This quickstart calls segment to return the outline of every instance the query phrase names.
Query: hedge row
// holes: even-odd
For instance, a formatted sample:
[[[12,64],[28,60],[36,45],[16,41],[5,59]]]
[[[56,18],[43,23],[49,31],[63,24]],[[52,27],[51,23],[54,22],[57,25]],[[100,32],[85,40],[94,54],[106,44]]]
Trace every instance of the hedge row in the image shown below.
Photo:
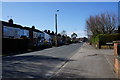
[[[111,42],[120,40],[120,33],[118,34],[100,34],[96,36],[93,36],[91,40],[89,41],[93,44],[97,44],[98,46],[103,45],[104,45],[108,42]]]
[[[29,42],[32,42],[28,39],[13,39],[3,38],[2,41],[2,53],[3,55],[16,54],[24,52],[27,52],[29,48],[30,52],[31,51],[43,49],[52,47],[52,46],[48,44],[44,44],[39,46],[30,45],[32,46],[30,46]]]
[[[23,39],[6,39],[8,38],[4,39],[3,37],[2,42],[2,53],[12,52],[16,51],[20,51],[21,49],[21,51],[27,49],[28,48],[28,44],[29,40],[27,39],[21,40]]]

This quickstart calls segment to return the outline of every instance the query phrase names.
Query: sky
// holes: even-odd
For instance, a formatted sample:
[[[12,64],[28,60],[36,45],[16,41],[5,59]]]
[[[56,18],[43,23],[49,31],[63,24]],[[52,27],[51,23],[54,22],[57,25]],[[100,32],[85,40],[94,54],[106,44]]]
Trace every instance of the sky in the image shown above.
[[[34,25],[36,29],[43,30],[47,29],[48,30],[55,31],[55,16],[56,10],[59,10],[58,14],[57,12],[58,18],[58,33],[59,33],[63,30],[65,30],[69,36],[74,32],[78,34],[78,37],[82,37],[86,36],[85,27],[85,23],[86,19],[88,19],[90,15],[92,15],[94,16],[101,13],[108,12],[112,14],[118,15],[118,3],[116,2],[2,2],[2,19],[0,19],[0,20],[7,21],[11,18],[13,19],[15,24],[18,24],[24,26],[30,27]]]
[[[3,2],[118,2],[120,0],[0,0]]]

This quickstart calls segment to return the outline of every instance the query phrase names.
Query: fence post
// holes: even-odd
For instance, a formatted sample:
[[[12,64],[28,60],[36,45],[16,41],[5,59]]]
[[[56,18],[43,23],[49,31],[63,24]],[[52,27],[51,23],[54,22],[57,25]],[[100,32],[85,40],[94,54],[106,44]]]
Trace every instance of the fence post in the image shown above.
[[[118,77],[119,79],[120,77],[120,41],[114,41],[114,69]]]

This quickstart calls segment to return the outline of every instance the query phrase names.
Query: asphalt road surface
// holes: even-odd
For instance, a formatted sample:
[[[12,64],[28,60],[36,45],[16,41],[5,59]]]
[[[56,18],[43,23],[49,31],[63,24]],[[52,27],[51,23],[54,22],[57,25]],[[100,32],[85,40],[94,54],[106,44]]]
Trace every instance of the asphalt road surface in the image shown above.
[[[72,44],[59,47],[55,47],[39,51],[33,52],[22,54],[11,56],[7,56],[2,58],[2,78],[50,78],[55,75],[57,71],[62,68],[62,66],[68,62],[73,61],[75,60],[70,59],[72,56],[76,54],[76,53],[80,48],[83,44],[84,43],[78,43],[76,44]]]

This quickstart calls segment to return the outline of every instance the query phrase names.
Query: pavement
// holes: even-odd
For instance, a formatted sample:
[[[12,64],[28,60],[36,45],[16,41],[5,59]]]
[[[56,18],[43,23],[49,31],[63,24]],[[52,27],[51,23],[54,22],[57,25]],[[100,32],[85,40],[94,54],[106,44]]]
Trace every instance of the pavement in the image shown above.
[[[114,73],[114,49],[99,49],[99,52],[104,55],[104,56],[108,62]]]
[[[117,76],[115,74],[113,67],[114,61],[113,63],[114,56],[113,49],[95,49],[95,48],[91,46],[86,43],[84,43],[84,44],[74,56],[69,59],[75,60],[74,61],[66,63],[53,77],[54,78],[117,78]]]
[[[114,72],[113,67],[114,62],[113,61],[114,57],[113,53],[113,49],[96,49],[90,45],[89,45],[86,43],[80,43],[78,44],[74,44],[58,47],[56,49],[56,47],[40,51],[33,52],[24,54],[19,54],[19,55],[3,57],[3,62],[2,67],[3,67],[2,71],[3,73],[2,77],[5,78],[117,78],[117,77]]]

